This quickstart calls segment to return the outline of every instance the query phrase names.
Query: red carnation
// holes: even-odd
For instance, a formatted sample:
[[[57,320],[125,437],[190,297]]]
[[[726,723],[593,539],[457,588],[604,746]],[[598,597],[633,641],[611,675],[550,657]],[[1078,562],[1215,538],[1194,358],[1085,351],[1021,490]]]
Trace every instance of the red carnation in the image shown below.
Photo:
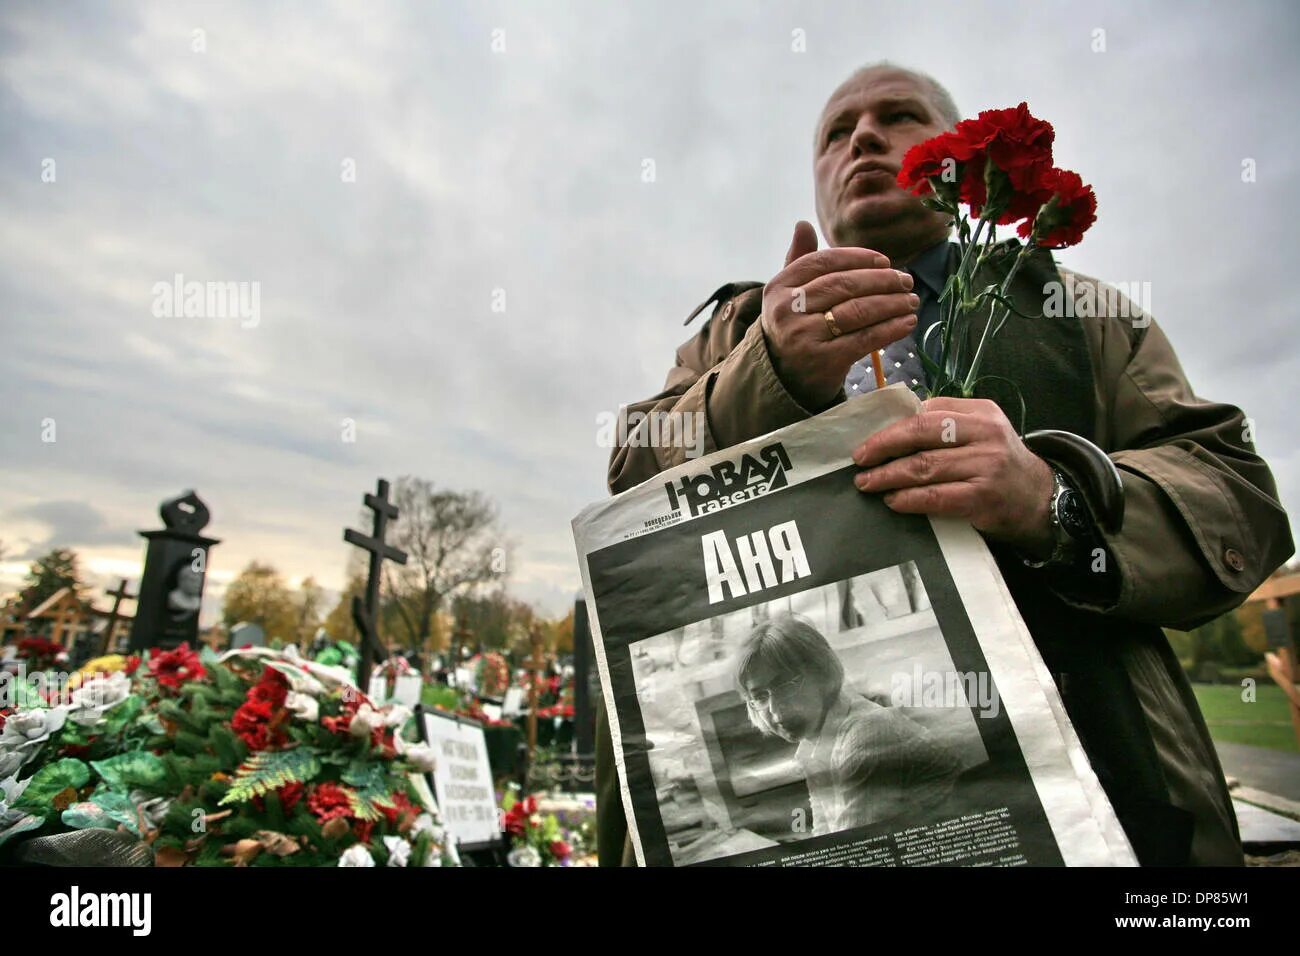
[[[963,168],[978,152],[970,142],[953,132],[946,132],[913,147],[905,155],[896,181],[900,187],[922,196],[932,191],[936,180],[939,184],[938,194],[950,201],[955,199],[959,182],[963,175]],[[945,181],[944,174],[951,170],[952,177]]]
[[[199,655],[190,649],[188,643],[183,643],[178,647],[151,657],[148,663],[150,673],[161,686],[176,690],[187,681],[201,679],[207,673],[200,661]]]
[[[353,823],[352,829],[355,836],[359,842],[369,844],[374,826],[374,821],[358,820]]]
[[[134,674],[141,664],[141,657],[137,655],[129,655],[126,659],[123,669],[124,673],[129,676]]]
[[[549,850],[552,856],[559,860],[563,860],[569,857],[572,851],[571,847],[564,840],[554,840],[549,845]]]
[[[976,150],[986,153],[996,166],[1010,178],[1012,186],[1018,191],[1026,192],[1035,189],[1040,171],[1051,166],[1054,131],[1050,123],[1036,118],[1030,113],[1026,102],[1022,102],[1015,108],[981,111],[975,120],[963,120],[957,124],[954,132]]]
[[[1080,176],[1072,171],[1052,168],[1041,177],[1039,198],[1044,204],[1036,220],[1027,220],[1020,225],[1017,231],[1022,238],[1031,238],[1037,245],[1057,249],[1077,244],[1096,219],[1097,200],[1091,186],[1084,184]]]
[[[327,781],[316,785],[307,799],[307,807],[322,824],[336,818],[352,816],[352,803],[348,790],[336,783]]]

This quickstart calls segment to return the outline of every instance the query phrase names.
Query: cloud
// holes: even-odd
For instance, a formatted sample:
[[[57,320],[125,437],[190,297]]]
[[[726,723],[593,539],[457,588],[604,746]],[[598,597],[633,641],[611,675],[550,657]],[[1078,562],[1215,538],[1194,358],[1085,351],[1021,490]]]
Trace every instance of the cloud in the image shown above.
[[[521,542],[511,586],[559,614],[578,585],[568,520],[604,492],[606,450],[596,445],[596,415],[659,390],[691,307],[725,280],[769,278],[779,268],[794,219],[813,218],[809,132],[827,94],[859,64],[884,57],[935,73],[966,112],[1025,100],[1057,125],[1059,158],[1095,184],[1101,203],[1099,226],[1065,264],[1117,281],[1151,281],[1153,306],[1199,392],[1247,408],[1287,501],[1300,501],[1300,475],[1285,383],[1298,377],[1285,211],[1300,201],[1295,119],[1278,102],[1296,84],[1300,13],[1287,6],[1243,7],[1226,20],[1216,8],[1171,3],[1009,8],[1002,4],[754,3],[607,5],[267,5],[7,4],[0,10],[1,142],[0,298],[5,304],[5,348],[0,351],[0,482],[19,502],[92,503],[57,529],[83,535],[82,548],[133,551],[162,499],[194,486],[213,509],[214,571],[234,573],[253,557],[340,589],[348,550],[339,537],[378,475],[419,474],[445,487],[481,489],[500,504],[504,529]],[[155,318],[150,287],[179,273],[196,280],[259,282],[262,320]],[[1242,158],[1257,161],[1258,183],[1241,182]],[[41,421],[57,421],[58,442],[41,442]],[[791,51],[792,30],[805,31],[807,53]],[[56,182],[41,181],[43,159],[56,161]],[[1093,52],[1094,29],[1105,28],[1106,52]],[[655,160],[656,181],[641,181],[644,159]],[[1213,64],[1186,55],[1212,43]]]
[[[75,500],[47,500],[12,509],[4,515],[7,522],[34,522],[46,528],[46,535],[41,541],[33,543],[21,554],[11,556],[17,561],[35,560],[57,547],[67,547],[82,551],[100,545],[118,545],[131,534],[131,530],[112,526],[99,511],[84,502]]]

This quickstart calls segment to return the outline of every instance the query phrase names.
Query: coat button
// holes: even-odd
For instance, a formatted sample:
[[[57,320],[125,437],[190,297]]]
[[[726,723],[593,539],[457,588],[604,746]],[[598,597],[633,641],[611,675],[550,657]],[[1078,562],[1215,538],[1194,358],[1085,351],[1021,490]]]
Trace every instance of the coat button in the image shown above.
[[[1235,572],[1243,571],[1245,567],[1245,562],[1241,553],[1234,548],[1227,548],[1223,555],[1223,560],[1228,567]]]

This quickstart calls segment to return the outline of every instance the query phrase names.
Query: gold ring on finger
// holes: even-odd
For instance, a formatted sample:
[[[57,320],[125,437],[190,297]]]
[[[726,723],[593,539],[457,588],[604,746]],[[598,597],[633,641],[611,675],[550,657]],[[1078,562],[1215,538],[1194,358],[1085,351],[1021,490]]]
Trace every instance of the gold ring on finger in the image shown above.
[[[824,318],[832,339],[838,337],[844,333],[837,324],[831,310],[826,310]]]

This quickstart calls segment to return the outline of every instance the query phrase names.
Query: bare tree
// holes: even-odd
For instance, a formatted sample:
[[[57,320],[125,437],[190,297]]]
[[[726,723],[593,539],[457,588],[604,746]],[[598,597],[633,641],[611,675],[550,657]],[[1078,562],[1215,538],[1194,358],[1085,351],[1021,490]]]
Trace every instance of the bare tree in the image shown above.
[[[449,597],[502,577],[506,547],[497,528],[497,513],[494,504],[480,493],[437,490],[431,482],[411,475],[397,478],[393,499],[400,512],[389,541],[409,554],[406,566],[385,563],[385,585],[408,646],[418,650],[432,633],[435,614]]]

